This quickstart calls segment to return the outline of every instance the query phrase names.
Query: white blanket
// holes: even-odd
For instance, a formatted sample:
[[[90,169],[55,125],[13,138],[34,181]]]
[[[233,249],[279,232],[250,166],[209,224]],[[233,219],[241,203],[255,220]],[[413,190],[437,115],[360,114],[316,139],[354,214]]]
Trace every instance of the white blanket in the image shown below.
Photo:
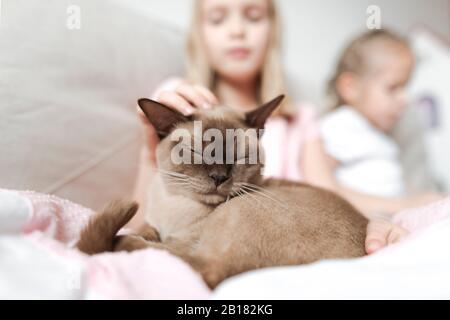
[[[274,268],[251,272],[231,279],[223,283],[213,294],[214,299],[450,299],[450,217],[431,226],[416,236],[373,255],[354,260],[326,261],[304,266]]]

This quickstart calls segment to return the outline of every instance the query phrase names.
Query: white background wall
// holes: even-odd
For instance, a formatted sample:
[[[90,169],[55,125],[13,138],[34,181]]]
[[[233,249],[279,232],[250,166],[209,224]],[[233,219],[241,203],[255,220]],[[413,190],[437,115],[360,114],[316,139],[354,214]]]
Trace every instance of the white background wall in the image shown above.
[[[383,26],[389,26],[401,32],[406,32],[419,23],[428,25],[446,37],[450,39],[450,0],[282,0],[278,0],[284,24],[285,66],[288,77],[292,81],[293,97],[309,100],[321,106],[324,102],[324,85],[330,74],[336,58],[341,48],[353,35],[357,34],[365,29],[367,16],[366,10],[369,5],[377,5],[381,8],[382,22]],[[168,22],[184,30],[189,25],[192,0],[127,0],[126,3],[143,13]]]

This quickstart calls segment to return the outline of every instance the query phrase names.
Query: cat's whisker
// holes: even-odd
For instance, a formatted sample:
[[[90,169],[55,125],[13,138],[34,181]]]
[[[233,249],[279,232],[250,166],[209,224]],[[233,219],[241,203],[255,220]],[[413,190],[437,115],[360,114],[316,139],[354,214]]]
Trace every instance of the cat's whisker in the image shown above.
[[[167,184],[175,186],[182,186],[189,187],[195,192],[204,192],[204,184],[203,184],[197,179],[187,176],[181,175],[175,174],[177,175],[172,175],[172,174],[166,171],[161,170],[160,172],[163,177],[164,177]]]
[[[245,194],[241,191],[243,190],[238,190],[237,192],[236,190],[237,197],[241,199],[245,202],[247,203],[247,202],[244,196]]]
[[[176,179],[168,178],[166,182],[167,184],[172,185],[184,186],[188,186],[193,187],[191,188],[195,190],[193,191],[201,191],[202,189],[203,188],[199,185],[195,184],[190,181],[186,179],[179,180],[181,179]]]
[[[265,192],[266,194],[271,195],[275,197],[277,197],[277,195],[275,195],[275,194],[260,186],[246,182],[242,182],[241,184],[246,185],[246,186],[254,188]]]
[[[247,183],[240,183],[239,185],[242,187],[246,188],[252,191],[261,193],[268,197],[272,195],[271,200],[278,201],[275,197],[277,196],[275,195],[270,193],[270,192],[263,188],[259,187],[255,185],[255,186],[248,185]]]
[[[233,198],[239,195],[237,195],[237,191],[234,187],[234,185],[231,189],[229,194],[228,194],[226,202],[227,202]]]
[[[184,181],[189,181],[189,179],[187,178],[177,177],[175,176],[165,175],[164,174],[161,176],[168,180]]]
[[[261,200],[262,199],[259,199],[253,195],[249,192],[241,188],[240,191],[244,193],[246,195],[247,195],[255,201],[257,205],[261,207],[263,209],[264,209],[264,205]],[[242,199],[245,199],[245,197],[242,197]]]
[[[185,181],[189,179],[186,177],[182,177],[170,175],[169,174],[161,173],[161,176],[167,179],[177,180],[181,180]]]
[[[187,175],[172,171],[168,171],[161,169],[155,168],[154,170],[166,176],[170,176],[182,178],[189,178],[189,176]]]
[[[189,182],[201,188],[205,185],[203,184],[197,179],[193,178],[189,178]]]
[[[248,203],[248,198],[244,197],[248,193],[243,190],[244,189],[239,188],[236,190],[233,185],[231,191],[233,196],[236,196],[241,199],[245,201],[244,202]]]
[[[263,189],[259,189],[259,190],[255,188],[244,185],[241,187],[254,192],[260,194],[268,199],[281,204],[283,203],[279,200],[271,196]]]
[[[166,177],[166,182],[169,183],[178,182],[183,183],[187,183],[188,185],[189,181],[190,180],[185,179],[181,179],[177,178]]]
[[[177,181],[167,181],[167,184],[174,185],[191,185],[187,182]]]
[[[195,192],[200,193],[204,192],[205,191],[201,188],[197,186],[193,185],[188,182],[167,182],[168,185],[173,186],[189,188],[191,188],[191,190]]]
[[[276,201],[282,203],[281,201],[277,199],[278,196],[273,193],[272,193],[264,188],[263,188],[259,186],[247,183],[240,183],[240,185],[247,188],[248,189],[256,191],[255,192],[260,191],[258,192],[264,193],[264,195],[268,197],[271,196],[271,200]]]
[[[185,177],[177,176],[165,173],[160,173],[162,177],[174,179],[187,180],[188,178],[189,177]]]
[[[246,198],[245,195],[248,195],[253,199],[258,202],[258,200],[253,198],[249,193],[244,190],[240,188],[237,190],[233,189],[235,188],[233,187],[232,191],[241,199],[246,203],[248,204],[250,201],[247,196]]]
[[[182,182],[186,182],[191,186],[193,190],[199,192],[204,191],[204,189],[205,183],[199,179],[194,177],[191,177],[187,175],[171,171],[161,170],[163,169],[154,168],[154,170],[158,172],[168,181],[174,180],[177,181]]]
[[[188,176],[184,176],[172,175],[168,173],[164,172],[161,172],[161,174],[165,177],[168,182],[176,181],[181,182],[185,182],[196,187],[201,188],[202,186],[200,183]]]
[[[254,192],[260,195],[278,205],[285,210],[289,210],[289,207],[288,207],[283,203],[279,200],[269,195],[267,191],[261,188],[260,190],[255,189],[257,188],[250,187],[244,184],[240,187],[247,190],[248,191]]]
[[[242,190],[237,190],[236,193],[238,198],[242,199],[244,202],[247,202],[244,196],[245,194],[246,193],[242,192]]]
[[[183,183],[179,183],[173,182],[175,183],[168,183],[169,186],[184,187],[189,187],[189,184]]]

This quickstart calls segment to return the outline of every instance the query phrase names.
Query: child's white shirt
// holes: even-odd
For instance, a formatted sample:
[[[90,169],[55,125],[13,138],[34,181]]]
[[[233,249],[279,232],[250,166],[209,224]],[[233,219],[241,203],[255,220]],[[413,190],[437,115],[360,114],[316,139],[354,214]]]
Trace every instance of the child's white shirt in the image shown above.
[[[353,108],[346,106],[342,106],[323,118],[321,122],[321,133],[326,153],[339,162],[335,175],[340,184],[358,191],[376,196],[391,197],[398,197],[405,195],[405,186],[402,169],[399,159],[399,148],[392,138],[372,125],[366,118]]]

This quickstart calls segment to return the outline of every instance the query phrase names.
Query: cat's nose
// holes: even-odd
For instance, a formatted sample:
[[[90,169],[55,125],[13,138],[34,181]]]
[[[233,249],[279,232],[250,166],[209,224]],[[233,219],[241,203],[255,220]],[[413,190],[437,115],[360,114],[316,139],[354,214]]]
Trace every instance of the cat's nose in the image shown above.
[[[210,176],[214,181],[216,187],[217,187],[222,184],[230,178],[228,176],[212,174]]]

